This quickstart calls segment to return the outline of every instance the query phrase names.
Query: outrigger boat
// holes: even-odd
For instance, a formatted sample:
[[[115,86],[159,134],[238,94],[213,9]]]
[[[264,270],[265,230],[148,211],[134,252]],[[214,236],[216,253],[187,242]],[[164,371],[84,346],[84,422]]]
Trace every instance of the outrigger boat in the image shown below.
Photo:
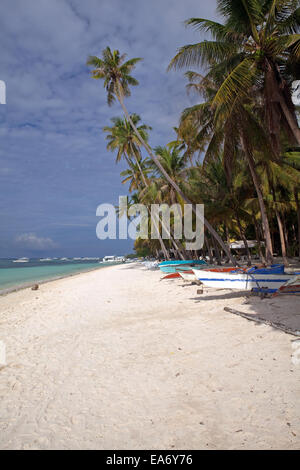
[[[191,269],[187,271],[179,271],[179,274],[182,279],[186,281],[192,282],[196,282],[198,281],[196,276]]]
[[[298,273],[294,273],[295,275],[288,281],[277,290],[274,294],[274,296],[286,294],[289,294],[300,295],[300,274]]]
[[[296,273],[285,273],[283,265],[274,265],[265,268],[257,267],[253,267],[249,269],[233,268],[226,272],[222,270],[216,269],[209,270],[205,269],[201,270],[195,268],[191,268],[198,280],[202,282],[205,286],[226,289],[250,290],[254,289],[259,291],[266,290],[269,292],[275,292],[282,286],[295,276]]]
[[[192,269],[188,271],[181,271],[181,268],[177,268],[182,278],[185,280],[193,282],[198,281],[198,279],[196,275],[193,271]],[[209,268],[204,266],[203,268],[205,271],[218,272],[228,272],[236,270],[236,267],[225,267],[213,268]]]
[[[170,261],[165,261],[159,264],[159,267],[162,272],[167,273],[176,273],[176,268],[180,268],[179,267],[183,270],[190,270],[191,266],[206,265],[208,264],[203,260],[172,260]]]
[[[166,275],[161,279],[163,280],[167,279],[171,279],[180,278],[181,277],[179,272],[174,272],[176,273],[171,273]]]

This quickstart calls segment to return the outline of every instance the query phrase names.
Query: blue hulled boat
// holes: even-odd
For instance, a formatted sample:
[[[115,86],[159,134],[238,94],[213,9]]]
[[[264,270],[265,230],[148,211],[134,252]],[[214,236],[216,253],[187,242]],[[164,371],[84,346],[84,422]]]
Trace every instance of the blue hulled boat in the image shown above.
[[[168,261],[165,261],[159,264],[159,267],[162,272],[167,273],[176,273],[179,266],[181,270],[190,270],[192,266],[193,267],[197,267],[200,265],[207,265],[207,263],[203,260],[172,260]]]

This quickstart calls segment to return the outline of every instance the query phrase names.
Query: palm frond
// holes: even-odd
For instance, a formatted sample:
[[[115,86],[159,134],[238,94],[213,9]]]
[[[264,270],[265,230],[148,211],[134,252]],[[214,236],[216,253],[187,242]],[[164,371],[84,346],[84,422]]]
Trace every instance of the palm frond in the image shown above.
[[[168,67],[168,70],[175,69],[180,69],[184,67],[196,66],[198,67],[211,64],[217,61],[222,60],[226,57],[231,57],[236,51],[236,46],[232,42],[218,41],[204,41],[199,43],[187,45],[180,48],[178,52],[171,61]]]

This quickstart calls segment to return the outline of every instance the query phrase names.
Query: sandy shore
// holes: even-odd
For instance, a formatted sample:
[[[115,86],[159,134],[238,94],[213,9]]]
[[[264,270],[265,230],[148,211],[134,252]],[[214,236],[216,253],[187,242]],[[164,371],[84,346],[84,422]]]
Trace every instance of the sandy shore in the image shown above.
[[[0,449],[279,449],[300,449],[300,365],[292,361],[294,337],[264,325],[258,325],[224,311],[224,305],[240,309],[245,299],[242,294],[222,291],[206,290],[203,295],[197,295],[197,287],[185,284],[181,281],[160,281],[160,272],[146,271],[135,265],[124,265],[82,274],[42,285],[38,291],[26,289],[0,298],[0,339],[6,343],[8,365],[0,370]],[[300,311],[298,302],[294,309]]]

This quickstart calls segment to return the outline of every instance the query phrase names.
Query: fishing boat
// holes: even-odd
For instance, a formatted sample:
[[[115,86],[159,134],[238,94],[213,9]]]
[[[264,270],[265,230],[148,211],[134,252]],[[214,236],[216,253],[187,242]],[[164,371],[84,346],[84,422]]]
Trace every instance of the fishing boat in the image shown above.
[[[23,257],[24,258],[20,258],[12,261],[14,262],[12,263],[27,263],[29,262],[29,258]]]
[[[295,273],[295,275],[288,281],[277,290],[274,294],[274,296],[286,294],[289,294],[300,295],[300,273]]]
[[[193,282],[198,281],[198,279],[194,272],[192,270],[182,271],[181,268],[177,268],[177,270],[182,278],[187,281]],[[211,267],[211,268],[207,266],[208,267],[203,266],[203,269],[214,272],[229,272],[237,269],[235,268],[237,267],[221,267],[217,268]]]
[[[159,264],[159,268],[162,272],[167,273],[174,273],[176,272],[176,268],[180,267],[183,270],[190,270],[192,265],[193,266],[206,265],[208,264],[203,260],[173,260],[169,261],[165,261]]]
[[[172,273],[165,275],[162,279],[162,280],[171,279],[176,279],[177,277],[177,279],[181,277],[179,272],[174,272],[176,273]]]
[[[292,273],[285,273],[283,265],[274,265],[265,268],[257,267],[253,267],[249,269],[231,268],[227,268],[231,271],[227,271],[216,269],[209,270],[205,269],[201,270],[192,267],[192,269],[198,280],[202,282],[205,286],[226,289],[250,290],[254,289],[261,290],[266,289],[270,292],[275,292],[283,285],[291,279],[295,275]]]
[[[183,280],[191,282],[197,282],[198,280],[196,276],[191,269],[186,271],[179,271],[178,273]]]

